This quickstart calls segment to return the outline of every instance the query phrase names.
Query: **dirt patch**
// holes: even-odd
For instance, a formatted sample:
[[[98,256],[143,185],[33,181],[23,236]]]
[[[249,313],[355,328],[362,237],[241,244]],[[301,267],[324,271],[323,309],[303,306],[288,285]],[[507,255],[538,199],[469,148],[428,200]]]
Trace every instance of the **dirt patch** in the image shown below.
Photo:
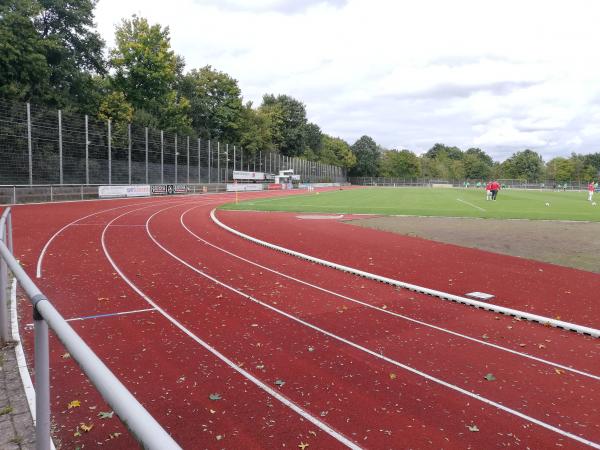
[[[466,218],[422,217],[377,217],[350,221],[352,224],[448,243],[546,262],[569,267],[600,273],[600,223],[582,222],[476,219]]]

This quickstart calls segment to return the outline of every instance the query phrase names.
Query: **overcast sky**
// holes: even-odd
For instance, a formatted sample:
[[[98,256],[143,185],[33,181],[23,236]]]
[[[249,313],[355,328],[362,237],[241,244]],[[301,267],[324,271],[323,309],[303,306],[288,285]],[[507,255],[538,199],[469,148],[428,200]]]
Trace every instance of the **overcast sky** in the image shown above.
[[[572,152],[585,153],[600,152],[600,2],[593,0],[452,0],[387,1],[383,0],[126,0],[99,0],[95,15],[99,30],[110,47],[114,42],[114,28],[122,18],[136,14],[170,28],[172,48],[186,60],[186,70],[209,65],[237,79],[245,100],[251,100],[258,106],[264,93],[291,95],[306,104],[308,118],[328,134],[344,138],[351,144],[366,133],[384,147],[424,152],[437,142],[462,148],[481,147],[497,160],[503,160],[516,151],[530,148],[541,153],[546,161],[557,155],[567,156]]]

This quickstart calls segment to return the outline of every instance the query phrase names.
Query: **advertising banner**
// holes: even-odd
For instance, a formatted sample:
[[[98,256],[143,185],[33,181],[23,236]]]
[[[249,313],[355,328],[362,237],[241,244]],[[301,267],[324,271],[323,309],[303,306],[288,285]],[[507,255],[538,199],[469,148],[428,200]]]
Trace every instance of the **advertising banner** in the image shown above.
[[[279,190],[283,189],[282,184],[276,183],[270,183],[272,184],[268,184],[268,190]]]
[[[263,185],[261,184],[246,184],[234,183],[230,183],[226,185],[226,190],[229,192],[252,191],[259,191],[263,190]]]
[[[134,186],[127,186],[126,189],[126,196],[129,197],[143,197],[150,196],[150,186],[148,185],[136,185]]]
[[[188,192],[187,185],[183,184],[178,184],[174,185],[174,193],[177,194],[184,194]]]
[[[264,180],[265,178],[265,173],[261,172],[238,171],[233,171],[233,179],[236,180],[236,179],[243,180]]]
[[[111,186],[99,186],[99,198],[108,198],[127,197],[127,188],[130,186],[115,186],[109,185]]]
[[[167,185],[151,185],[151,194],[154,195],[166,195],[167,193]]]

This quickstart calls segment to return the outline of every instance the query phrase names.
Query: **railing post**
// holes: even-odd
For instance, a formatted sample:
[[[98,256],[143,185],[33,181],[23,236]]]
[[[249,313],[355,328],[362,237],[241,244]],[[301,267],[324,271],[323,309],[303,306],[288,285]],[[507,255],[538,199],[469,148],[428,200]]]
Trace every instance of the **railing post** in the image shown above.
[[[34,358],[35,380],[36,406],[36,450],[50,450],[50,414],[49,355],[48,325],[34,307]]]
[[[197,141],[198,145],[198,182],[200,185],[201,181],[201,141],[199,137]]]
[[[174,155],[175,168],[174,166],[175,172],[175,183],[179,182],[178,181],[178,157],[177,134],[175,134],[174,144],[175,148]]]
[[[16,186],[13,186],[13,201],[12,203],[16,205],[17,201],[16,203]]]
[[[31,133],[32,129],[31,122],[31,118],[30,103],[27,103],[27,121],[28,143],[28,154],[29,176],[29,186],[33,185],[33,175],[32,154],[32,142]]]
[[[218,140],[217,145],[217,183],[219,183],[221,182],[220,163],[220,143]]]
[[[0,339],[3,344],[9,341],[9,335],[8,331],[9,327],[8,320],[8,298],[7,294],[8,282],[8,269],[6,261],[2,258],[0,258]],[[7,236],[6,223],[0,228],[0,241],[6,244],[7,242]]]
[[[164,135],[163,130],[161,130],[160,135],[160,147],[161,155],[160,159],[161,163],[161,184],[164,184],[164,140],[163,142]]]

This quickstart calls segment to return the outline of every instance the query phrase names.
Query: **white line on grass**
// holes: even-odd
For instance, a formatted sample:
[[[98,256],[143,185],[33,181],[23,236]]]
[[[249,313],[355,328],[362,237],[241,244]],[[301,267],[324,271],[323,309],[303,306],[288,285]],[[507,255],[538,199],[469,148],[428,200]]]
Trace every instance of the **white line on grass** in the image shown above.
[[[114,269],[119,275],[131,288],[170,322],[195,341],[234,370],[292,410],[347,447],[356,450],[362,449],[356,444],[334,429],[309,413],[296,404],[237,365],[235,363],[206,342],[198,337],[164,310],[132,282],[120,269],[110,255],[106,245],[105,236],[106,232],[111,224],[118,219],[136,210],[125,213],[113,219],[104,229],[101,236],[101,242],[104,253],[106,257]],[[154,213],[151,218],[159,212],[181,205],[175,205]],[[149,233],[148,229],[146,224],[147,233]]]
[[[211,218],[216,224],[236,235],[253,242],[281,252],[287,254],[322,265],[384,283],[433,296],[445,300],[453,301],[478,308],[524,319],[542,324],[576,332],[582,334],[587,334],[596,338],[600,337],[600,330],[593,328],[525,312],[510,308],[479,301],[456,295],[408,283],[371,273],[347,266],[322,259],[267,242],[253,237],[243,233],[223,223],[216,218],[214,208],[211,212]]]
[[[462,203],[470,206],[484,212],[486,211],[485,209],[471,203],[463,200],[459,198],[456,199],[456,200]]]
[[[158,211],[148,218],[146,230],[148,235],[157,246],[172,257],[198,274],[231,291],[245,298],[270,310],[336,340],[407,371],[440,385],[472,398],[529,422],[533,423],[541,427],[594,448],[600,449],[600,444],[568,432],[530,416],[508,407],[482,396],[440,379],[369,349],[349,340],[330,332],[268,304],[261,301],[256,298],[241,291],[217,279],[188,263],[167,249],[157,241],[150,231],[149,224],[153,217],[162,211]]]
[[[499,350],[539,362],[550,366],[555,367],[600,381],[600,376],[596,375],[567,366],[537,357],[472,337],[403,315],[344,295],[313,284],[265,266],[238,255],[216,245],[204,239],[193,232],[184,222],[184,215],[200,206],[194,206],[181,214],[180,219],[180,223],[187,232],[203,243],[235,258],[298,283],[337,297],[374,310],[424,326],[465,339]]]

